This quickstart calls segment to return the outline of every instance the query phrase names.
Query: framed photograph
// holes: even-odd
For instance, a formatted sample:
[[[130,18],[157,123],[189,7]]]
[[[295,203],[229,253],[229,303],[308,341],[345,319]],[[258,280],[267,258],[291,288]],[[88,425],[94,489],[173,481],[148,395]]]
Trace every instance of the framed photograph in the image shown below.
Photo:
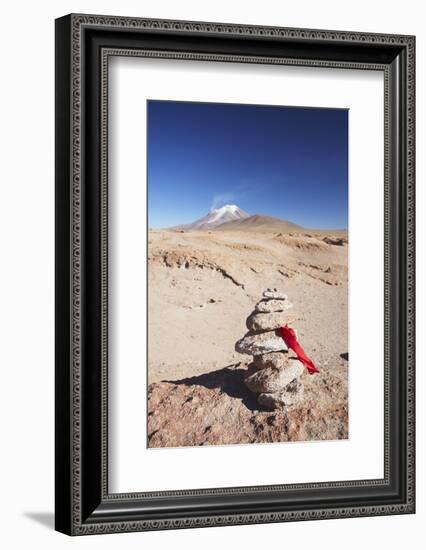
[[[414,273],[415,37],[408,36],[71,14],[56,22],[56,530],[73,535],[415,513],[414,391]]]

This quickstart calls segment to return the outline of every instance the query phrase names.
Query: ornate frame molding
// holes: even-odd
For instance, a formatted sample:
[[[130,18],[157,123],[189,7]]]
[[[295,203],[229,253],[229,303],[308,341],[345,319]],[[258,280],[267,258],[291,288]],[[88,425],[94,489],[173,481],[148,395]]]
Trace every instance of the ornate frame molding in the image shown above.
[[[57,357],[57,376],[61,382],[57,390],[57,400],[62,399],[63,387],[68,387],[70,398],[68,411],[64,411],[62,405],[57,405],[57,422],[63,427],[61,416],[69,420],[68,448],[60,435],[57,450],[57,462],[61,462],[57,483],[69,482],[69,491],[57,493],[57,529],[75,535],[222,525],[365,516],[414,512],[414,236],[415,100],[414,81],[415,77],[414,36],[405,36],[298,29],[86,15],[71,15],[57,21],[57,59],[61,64],[65,58],[69,62],[68,87],[59,106],[58,125],[62,124],[64,104],[69,104],[69,133],[57,139],[57,153],[68,145],[71,152],[65,165],[61,157],[57,180],[57,193],[63,193],[63,177],[69,177],[69,195],[57,211],[61,217],[67,209],[70,217],[69,227],[57,227],[58,241],[69,238],[69,265],[58,269],[57,277],[64,277],[62,269],[68,270],[69,281],[68,298],[70,304],[69,317],[59,321],[59,331],[68,326],[69,350],[68,369],[64,369],[65,350],[61,349]],[[369,480],[275,486],[147,493],[109,494],[107,469],[108,337],[108,219],[107,212],[108,190],[108,149],[107,144],[108,104],[108,60],[112,55],[252,63],[265,63],[384,71],[385,81],[385,402],[385,475],[383,480]],[[218,38],[277,40],[313,45],[324,44],[329,48],[368,45],[379,50],[388,47],[404,56],[406,75],[400,75],[401,68],[393,62],[380,62],[216,53],[199,53],[163,49],[104,46],[100,48],[100,182],[100,350],[101,364],[99,429],[101,440],[99,482],[101,506],[87,513],[94,503],[85,504],[86,483],[83,463],[85,400],[84,353],[85,279],[87,275],[86,232],[91,230],[85,213],[85,148],[84,125],[88,95],[85,59],[88,51],[86,32],[106,29],[119,33],[167,34],[171,36],[211,36]],[[391,483],[391,431],[392,382],[393,378],[390,336],[394,314],[401,315],[406,341],[398,360],[404,359],[405,381],[406,464],[403,502],[328,507],[307,505],[307,510],[253,511],[249,513],[192,514],[185,517],[145,519],[142,511],[137,518],[120,521],[120,510],[127,505],[135,506],[143,499],[190,497],[233,494],[241,496],[261,492],[300,492],[305,490],[386,487]],[[402,93],[406,97],[406,134],[401,136],[396,135],[391,112]],[[398,161],[405,164],[400,183],[405,180],[401,203],[395,204],[391,189],[395,177],[394,154],[397,149],[401,151]],[[392,267],[396,256],[403,254],[404,281],[393,281]],[[396,284],[402,284],[400,300],[404,311],[392,311],[392,286]],[[66,68],[57,73],[57,91],[67,74]],[[394,224],[398,225],[400,249],[395,250]],[[58,300],[62,304],[64,288]]]

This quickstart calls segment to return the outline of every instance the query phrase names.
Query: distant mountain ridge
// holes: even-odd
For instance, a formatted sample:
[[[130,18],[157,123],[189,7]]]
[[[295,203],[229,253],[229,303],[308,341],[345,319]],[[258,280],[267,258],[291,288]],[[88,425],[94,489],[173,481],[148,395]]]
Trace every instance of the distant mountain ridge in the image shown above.
[[[236,231],[276,231],[285,232],[303,230],[303,227],[292,222],[285,220],[276,217],[256,214],[248,217],[241,220],[237,220],[224,223],[217,227],[217,230]]]
[[[183,224],[169,228],[173,230],[196,231],[216,230],[231,231],[278,231],[285,232],[303,230],[303,227],[292,222],[275,217],[257,214],[251,215],[241,209],[236,205],[228,205],[212,210],[205,216],[189,224]]]

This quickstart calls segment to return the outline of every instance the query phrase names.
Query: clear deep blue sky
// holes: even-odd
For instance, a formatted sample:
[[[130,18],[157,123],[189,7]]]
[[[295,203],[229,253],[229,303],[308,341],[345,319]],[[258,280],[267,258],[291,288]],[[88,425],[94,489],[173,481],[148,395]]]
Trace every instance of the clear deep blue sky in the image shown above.
[[[148,105],[148,225],[153,228],[164,227],[191,222],[207,214],[211,208],[234,203],[249,213],[274,216],[294,222],[308,228],[346,229],[348,222],[348,110],[331,109],[160,101],[149,100]]]

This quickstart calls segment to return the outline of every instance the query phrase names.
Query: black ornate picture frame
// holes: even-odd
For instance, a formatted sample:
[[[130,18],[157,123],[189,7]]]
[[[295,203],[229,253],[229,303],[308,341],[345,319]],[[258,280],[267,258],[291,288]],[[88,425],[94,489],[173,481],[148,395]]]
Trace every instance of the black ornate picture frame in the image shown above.
[[[56,431],[56,530],[71,535],[78,535],[196,527],[415,513],[414,395],[414,232],[415,124],[415,37],[407,36],[131,18],[72,14],[56,20]],[[108,347],[108,247],[108,166],[107,143],[108,104],[107,83],[109,57],[118,55],[163,58],[291,65],[382,71],[384,75],[384,132],[385,288],[384,479],[263,486],[236,487],[144,493],[117,494],[108,492]]]

